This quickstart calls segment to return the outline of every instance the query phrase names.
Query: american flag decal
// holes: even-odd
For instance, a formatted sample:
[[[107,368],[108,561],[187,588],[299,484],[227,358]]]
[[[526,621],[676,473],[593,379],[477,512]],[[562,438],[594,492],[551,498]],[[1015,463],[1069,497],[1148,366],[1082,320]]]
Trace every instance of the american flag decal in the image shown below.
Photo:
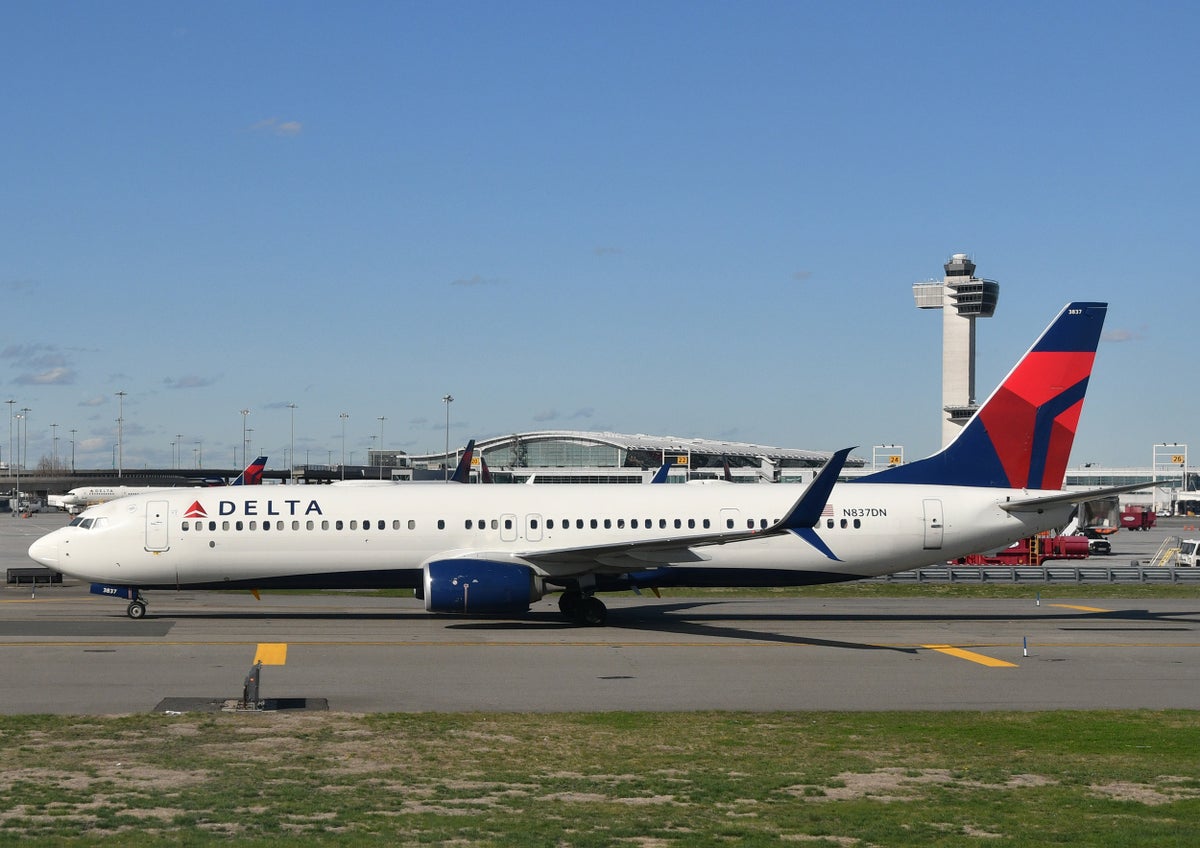
[[[821,517],[834,517],[834,508],[831,504],[827,503],[823,508],[821,513]]]

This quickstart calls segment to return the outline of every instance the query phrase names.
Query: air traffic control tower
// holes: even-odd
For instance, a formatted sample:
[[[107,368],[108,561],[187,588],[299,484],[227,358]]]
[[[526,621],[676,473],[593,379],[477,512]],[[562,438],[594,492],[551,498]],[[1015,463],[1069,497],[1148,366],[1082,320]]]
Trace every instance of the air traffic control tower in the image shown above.
[[[978,407],[975,392],[975,318],[993,316],[999,297],[999,282],[974,277],[976,267],[967,254],[955,254],[944,264],[945,280],[913,284],[916,306],[921,309],[940,309],[943,313],[943,409],[942,446],[953,440]]]

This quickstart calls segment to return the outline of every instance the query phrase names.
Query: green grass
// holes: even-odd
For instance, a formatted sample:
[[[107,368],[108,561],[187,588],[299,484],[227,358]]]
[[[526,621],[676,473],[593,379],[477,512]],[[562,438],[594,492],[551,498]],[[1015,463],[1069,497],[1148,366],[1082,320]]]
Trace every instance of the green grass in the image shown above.
[[[1200,823],[1200,713],[1135,711],[1026,713],[781,713],[421,714],[144,715],[112,718],[0,716],[0,843],[26,845],[203,845],[234,840],[241,844],[528,846],[814,845],[819,846],[1192,846]]]

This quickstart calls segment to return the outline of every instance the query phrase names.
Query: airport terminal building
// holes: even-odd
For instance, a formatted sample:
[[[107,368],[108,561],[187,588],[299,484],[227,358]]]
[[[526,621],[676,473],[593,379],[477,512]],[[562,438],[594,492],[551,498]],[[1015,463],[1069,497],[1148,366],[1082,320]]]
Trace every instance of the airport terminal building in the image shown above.
[[[493,482],[524,483],[533,479],[538,483],[638,483],[647,481],[665,463],[674,466],[668,482],[682,482],[688,479],[718,479],[727,476],[734,482],[807,482],[829,458],[832,452],[777,447],[709,439],[565,430],[551,430],[519,433],[476,440],[472,479],[480,479],[485,466]],[[439,479],[456,466],[464,448],[460,445],[449,453],[414,455],[391,451],[371,451],[369,460],[370,466],[388,468],[393,479]],[[863,468],[864,460],[852,457],[847,463],[848,468]]]

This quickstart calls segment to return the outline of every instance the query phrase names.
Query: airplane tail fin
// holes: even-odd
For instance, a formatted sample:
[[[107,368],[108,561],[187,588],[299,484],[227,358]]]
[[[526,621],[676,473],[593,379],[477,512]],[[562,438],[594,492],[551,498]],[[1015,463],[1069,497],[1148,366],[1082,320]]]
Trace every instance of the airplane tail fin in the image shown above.
[[[1063,309],[951,443],[934,456],[858,478],[856,482],[921,483],[1004,488],[1061,489],[1107,309],[1107,303],[1072,302]]]
[[[475,440],[471,439],[465,448],[459,463],[450,479],[451,482],[464,483],[469,483],[475,444]]]
[[[261,485],[263,474],[267,460],[267,456],[259,456],[244,469],[244,471],[229,485]]]

